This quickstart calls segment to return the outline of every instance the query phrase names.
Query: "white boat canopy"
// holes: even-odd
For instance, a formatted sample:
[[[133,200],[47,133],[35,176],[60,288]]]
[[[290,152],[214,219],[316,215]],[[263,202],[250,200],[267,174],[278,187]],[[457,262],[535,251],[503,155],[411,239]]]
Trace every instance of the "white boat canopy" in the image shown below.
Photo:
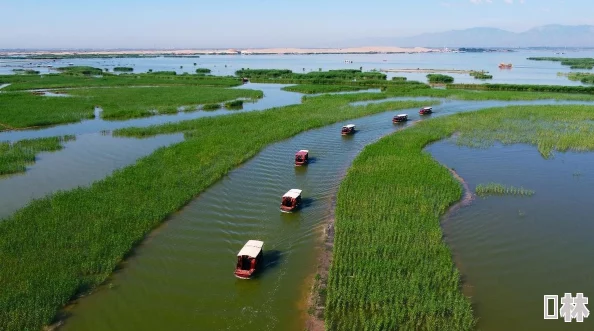
[[[346,128],[353,128],[356,126],[353,124],[349,124],[342,127]]]
[[[431,107],[425,107],[422,109],[426,110],[430,110],[433,108]]]
[[[395,116],[399,117],[406,117],[409,115],[405,114],[399,114]]]
[[[254,240],[249,240],[238,253],[237,256],[247,256],[252,258],[256,258],[261,251],[262,249],[263,243],[262,241]]]
[[[285,193],[286,194],[282,197],[290,197],[294,199],[300,196],[302,192],[302,190],[296,189],[292,189]]]
[[[309,153],[308,152],[310,151],[306,150],[299,150],[299,152]]]

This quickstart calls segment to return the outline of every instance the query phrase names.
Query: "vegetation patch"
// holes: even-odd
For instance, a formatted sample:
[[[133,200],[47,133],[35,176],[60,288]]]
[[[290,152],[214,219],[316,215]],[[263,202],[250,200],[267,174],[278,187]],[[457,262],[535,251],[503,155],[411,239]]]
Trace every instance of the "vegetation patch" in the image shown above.
[[[100,75],[104,74],[102,69],[88,66],[69,66],[67,67],[61,67],[56,69],[61,72],[62,72],[63,75],[71,75],[75,76],[80,75],[85,76],[96,75]]]
[[[499,183],[489,183],[485,184],[478,184],[475,190],[476,194],[480,196],[499,195],[529,196],[532,196],[535,192],[532,190],[526,189],[522,187],[507,186]]]
[[[453,83],[455,79],[451,76],[440,74],[428,74],[426,77],[428,78],[428,82],[434,84],[436,83],[439,84]]]
[[[132,72],[135,70],[131,67],[114,67],[113,71],[120,72]]]
[[[551,85],[505,84],[448,84],[447,89],[464,89],[475,90],[498,91],[514,91],[537,92],[573,93],[590,94],[594,94],[594,86],[571,86]]]
[[[40,152],[47,152],[61,150],[64,142],[74,140],[76,136],[70,135],[60,137],[54,137],[22,140],[15,143],[4,142],[0,142],[0,175],[5,175],[26,172],[26,165],[34,163],[36,159],[36,155]]]
[[[242,89],[233,89],[199,86],[163,86],[161,87],[141,87],[137,88],[125,87],[120,88],[78,89],[68,90],[70,98],[60,98],[34,95],[24,92],[0,93],[0,131],[37,126],[45,126],[63,123],[77,122],[81,120],[94,118],[94,110],[97,105],[103,109],[102,115],[103,119],[122,119],[152,116],[156,114],[177,113],[180,106],[195,106],[207,103],[217,103],[242,98],[258,99],[264,95],[261,91]]]
[[[201,109],[206,111],[210,111],[215,110],[222,108],[222,106],[218,103],[213,103],[211,104],[207,104],[203,105]]]
[[[484,80],[491,79],[494,77],[491,75],[487,73],[489,72],[485,71],[472,71],[468,74],[471,76],[475,78],[475,79]]]
[[[198,68],[197,70],[196,68],[196,73],[201,74],[207,74],[211,72],[211,70],[207,68]]]
[[[117,75],[105,73],[101,76],[88,76],[80,75],[76,76],[64,74],[24,75],[0,75],[0,82],[13,84],[3,89],[3,91],[14,91],[36,89],[71,88],[80,87],[109,87],[132,86],[213,86],[228,87],[241,85],[241,80],[235,77],[215,77],[200,75],[156,75],[152,73],[136,74],[124,73]]]
[[[566,76],[570,80],[575,81],[579,81],[585,84],[594,84],[594,74],[592,73],[576,72],[572,72],[568,73],[558,73],[558,75]]]
[[[422,149],[427,145],[459,133],[463,143],[479,140],[481,144],[498,141],[505,144],[528,143],[536,146],[544,157],[554,150],[594,150],[594,106],[556,105],[552,106],[513,106],[459,114],[422,121],[413,126],[390,135],[367,147],[354,161],[340,187],[337,198],[333,260],[330,270],[325,313],[326,329],[331,330],[472,330],[475,324],[470,302],[461,292],[460,276],[454,267],[449,249],[443,241],[439,217],[462,196],[461,186],[448,171]]]
[[[283,86],[282,90],[293,92],[297,92],[306,94],[310,94],[333,93],[338,92],[357,91],[366,89],[369,87],[359,86],[330,85],[302,84],[284,87]]]
[[[390,102],[360,106],[349,106],[350,102],[366,100],[377,97],[372,93],[348,95],[330,95],[309,99],[302,104],[259,112],[246,112],[233,115],[199,119],[145,128],[118,130],[114,134],[141,137],[164,133],[185,132],[186,141],[159,149],[149,156],[141,159],[134,165],[116,171],[110,176],[87,187],[62,192],[34,201],[11,217],[0,221],[0,279],[2,286],[0,293],[0,329],[7,331],[19,330],[37,330],[53,321],[57,311],[76,295],[85,292],[103,282],[132,249],[153,229],[171,214],[192,200],[197,195],[235,167],[249,159],[269,144],[291,137],[303,131],[354,118],[391,110],[424,106],[427,102],[408,101]],[[236,139],[237,131],[242,133],[241,139]]]
[[[394,76],[391,80],[394,81],[407,81],[407,77]]]
[[[554,57],[529,57],[528,60],[541,61],[547,61],[560,62],[561,65],[570,66],[571,69],[594,69],[594,58],[576,58]]]
[[[226,102],[224,105],[226,109],[230,109],[235,110],[242,109],[244,101],[242,100],[234,100],[232,101]]]
[[[242,69],[235,72],[235,74],[240,77],[244,77],[252,79],[276,79],[301,80],[386,80],[387,75],[376,71],[364,72],[360,70],[352,69],[347,69],[323,71],[314,71],[303,74],[304,73],[294,73],[290,70],[268,69]]]

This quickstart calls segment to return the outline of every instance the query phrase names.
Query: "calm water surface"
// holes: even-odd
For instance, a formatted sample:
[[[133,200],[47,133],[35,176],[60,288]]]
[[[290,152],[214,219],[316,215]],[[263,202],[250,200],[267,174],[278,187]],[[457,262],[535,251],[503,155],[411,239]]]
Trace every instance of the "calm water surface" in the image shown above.
[[[582,83],[569,81],[566,77],[558,77],[557,72],[570,72],[570,68],[553,62],[537,61],[528,61],[526,57],[549,56],[578,57],[594,57],[594,50],[569,50],[563,55],[556,55],[553,50],[519,50],[515,52],[481,53],[433,53],[411,54],[349,54],[327,55],[203,55],[198,58],[167,58],[163,57],[153,58],[81,59],[24,61],[20,60],[0,60],[0,74],[12,73],[13,68],[31,68],[46,73],[49,69],[36,67],[50,64],[56,67],[66,66],[70,63],[112,69],[117,66],[133,67],[136,72],[146,72],[150,69],[157,71],[170,71],[194,73],[196,68],[210,68],[213,75],[234,75],[235,71],[242,68],[261,69],[265,68],[282,69],[290,69],[297,73],[313,71],[345,68],[369,70],[376,69],[413,69],[417,68],[442,69],[487,70],[495,77],[488,82],[496,83],[578,85]],[[388,73],[389,78],[393,76],[404,76],[412,80],[426,81],[426,74],[404,73]],[[451,74],[460,83],[481,83],[467,74]],[[502,62],[514,64],[512,70],[500,70],[497,65]],[[351,59],[354,63],[343,63]]]
[[[594,264],[590,263],[594,244],[591,235],[594,231],[592,195],[594,184],[594,153],[556,153],[554,158],[545,160],[540,155],[535,147],[527,145],[496,146],[486,149],[476,149],[457,146],[452,140],[432,144],[427,149],[438,161],[456,170],[468,183],[472,190],[480,183],[495,182],[535,190],[533,197],[493,196],[485,198],[476,198],[470,206],[460,209],[445,219],[443,225],[446,240],[452,249],[457,266],[465,277],[467,294],[472,296],[481,330],[594,330],[594,321],[591,317],[582,323],[565,323],[561,320],[544,320],[544,295],[557,295],[561,297],[566,293],[582,293],[586,296],[594,297]]]

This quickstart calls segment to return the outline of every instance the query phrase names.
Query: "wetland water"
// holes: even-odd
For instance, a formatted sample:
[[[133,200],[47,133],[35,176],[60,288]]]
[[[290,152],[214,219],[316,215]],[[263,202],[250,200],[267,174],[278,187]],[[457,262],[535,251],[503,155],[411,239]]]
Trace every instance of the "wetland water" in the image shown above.
[[[590,318],[581,323],[565,323],[561,320],[543,320],[543,296],[548,294],[562,296],[566,293],[582,293],[586,296],[594,296],[594,266],[591,262],[591,253],[594,249],[594,241],[590,235],[594,231],[592,193],[594,182],[594,153],[555,152],[554,158],[544,160],[535,147],[522,144],[506,146],[497,144],[487,149],[480,149],[457,146],[452,138],[432,145],[426,148],[440,163],[454,169],[469,185],[473,191],[477,184],[495,182],[535,190],[532,197],[502,196],[477,197],[471,205],[460,209],[445,218],[443,228],[447,243],[451,248],[458,268],[464,276],[466,294],[472,296],[476,314],[479,318],[478,329],[484,330],[593,330],[594,321]]]
[[[415,110],[389,112],[349,121],[357,124],[359,132],[349,137],[340,137],[339,130],[342,123],[303,133],[293,138],[270,146],[207,190],[186,207],[171,216],[169,220],[138,248],[122,269],[116,272],[106,285],[68,310],[70,316],[65,325],[64,330],[127,330],[132,328],[190,330],[198,329],[223,330],[302,330],[307,309],[304,299],[308,291],[307,280],[315,271],[316,251],[328,218],[332,216],[332,201],[343,175],[356,155],[368,144],[386,134],[405,126],[391,124],[391,118],[395,113],[408,112],[412,121],[420,118]],[[265,241],[265,268],[258,278],[250,281],[236,280],[233,274],[236,253],[249,238]],[[505,102],[475,102],[447,101],[436,108],[436,116],[506,104]],[[280,196],[291,188],[303,189],[304,207],[296,213],[284,214],[279,211]],[[309,149],[313,161],[308,167],[298,168],[293,167],[293,154],[301,148]]]
[[[570,73],[569,67],[552,62],[527,60],[528,57],[558,57],[553,50],[518,50],[513,52],[473,53],[430,53],[408,54],[373,54],[275,55],[203,55],[199,57],[181,58],[168,58],[164,57],[148,58],[82,59],[48,60],[0,60],[0,74],[10,74],[14,68],[33,69],[42,73],[55,72],[38,66],[64,67],[71,63],[78,66],[89,66],[112,69],[117,66],[133,67],[135,72],[146,72],[150,69],[157,71],[175,71],[179,74],[186,72],[194,73],[197,67],[211,69],[213,75],[233,75],[235,71],[242,68],[259,69],[290,69],[297,73],[334,69],[358,69],[362,66],[364,71],[375,69],[444,69],[485,70],[494,76],[490,83],[574,85],[583,85],[579,82],[571,81],[564,77],[557,76],[558,72]],[[426,73],[395,73],[389,72],[387,77],[404,76],[411,80],[426,81]],[[563,57],[594,57],[594,50],[567,50]],[[454,77],[457,83],[484,83],[464,74],[447,74]],[[500,62],[513,63],[513,70],[502,70],[497,67]],[[354,63],[344,63],[346,59]]]
[[[390,119],[395,113],[408,112],[412,121],[419,119],[417,109],[405,111],[388,112],[351,121],[357,124],[359,132],[351,137],[340,137],[339,130],[341,123],[301,134],[291,139],[270,146],[253,159],[229,174],[176,214],[136,250],[104,288],[81,300],[68,311],[71,315],[63,328],[67,330],[102,330],[159,329],[193,330],[197,329],[288,330],[301,330],[307,308],[303,300],[308,290],[306,281],[315,271],[316,245],[333,210],[332,201],[342,176],[354,158],[364,146],[404,125],[393,126]],[[54,191],[91,183],[151,152],[156,148],[180,141],[181,135],[159,136],[147,139],[119,138],[101,135],[98,131],[131,126],[142,126],[186,119],[182,114],[116,122],[96,120],[92,126],[63,125],[47,129],[0,133],[0,140],[15,140],[75,133],[77,141],[68,142],[62,151],[40,154],[39,160],[23,175],[0,179],[0,197],[7,197],[0,213],[3,218],[32,199]],[[248,239],[263,239],[267,266],[259,278],[251,281],[236,281],[233,274],[236,253]],[[435,107],[436,113],[426,118],[508,104],[558,104],[571,102],[540,101],[532,102],[475,102],[443,100],[443,104]],[[242,87],[265,90],[265,98],[254,104],[254,110],[300,102],[301,94],[279,91],[280,86],[248,84]],[[280,196],[290,188],[304,189],[305,208],[294,214],[281,214],[279,210]],[[294,168],[293,154],[300,148],[308,148],[315,162],[304,168]],[[224,114],[214,112],[207,116]]]

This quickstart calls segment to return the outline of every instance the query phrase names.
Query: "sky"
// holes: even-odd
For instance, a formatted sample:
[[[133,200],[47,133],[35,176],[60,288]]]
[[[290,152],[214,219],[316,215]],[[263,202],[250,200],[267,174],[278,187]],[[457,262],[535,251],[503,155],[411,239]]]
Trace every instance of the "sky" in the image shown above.
[[[366,38],[411,36],[422,33],[479,27],[494,27],[516,32],[524,31],[536,26],[548,24],[578,25],[585,24],[594,25],[594,1],[590,0],[338,0],[216,0],[209,1],[171,0],[166,1],[146,0],[51,0],[0,0],[0,49],[29,48],[35,49],[52,48],[92,48],[96,49],[137,48],[203,48],[312,47],[344,47],[354,40],[362,40]]]

